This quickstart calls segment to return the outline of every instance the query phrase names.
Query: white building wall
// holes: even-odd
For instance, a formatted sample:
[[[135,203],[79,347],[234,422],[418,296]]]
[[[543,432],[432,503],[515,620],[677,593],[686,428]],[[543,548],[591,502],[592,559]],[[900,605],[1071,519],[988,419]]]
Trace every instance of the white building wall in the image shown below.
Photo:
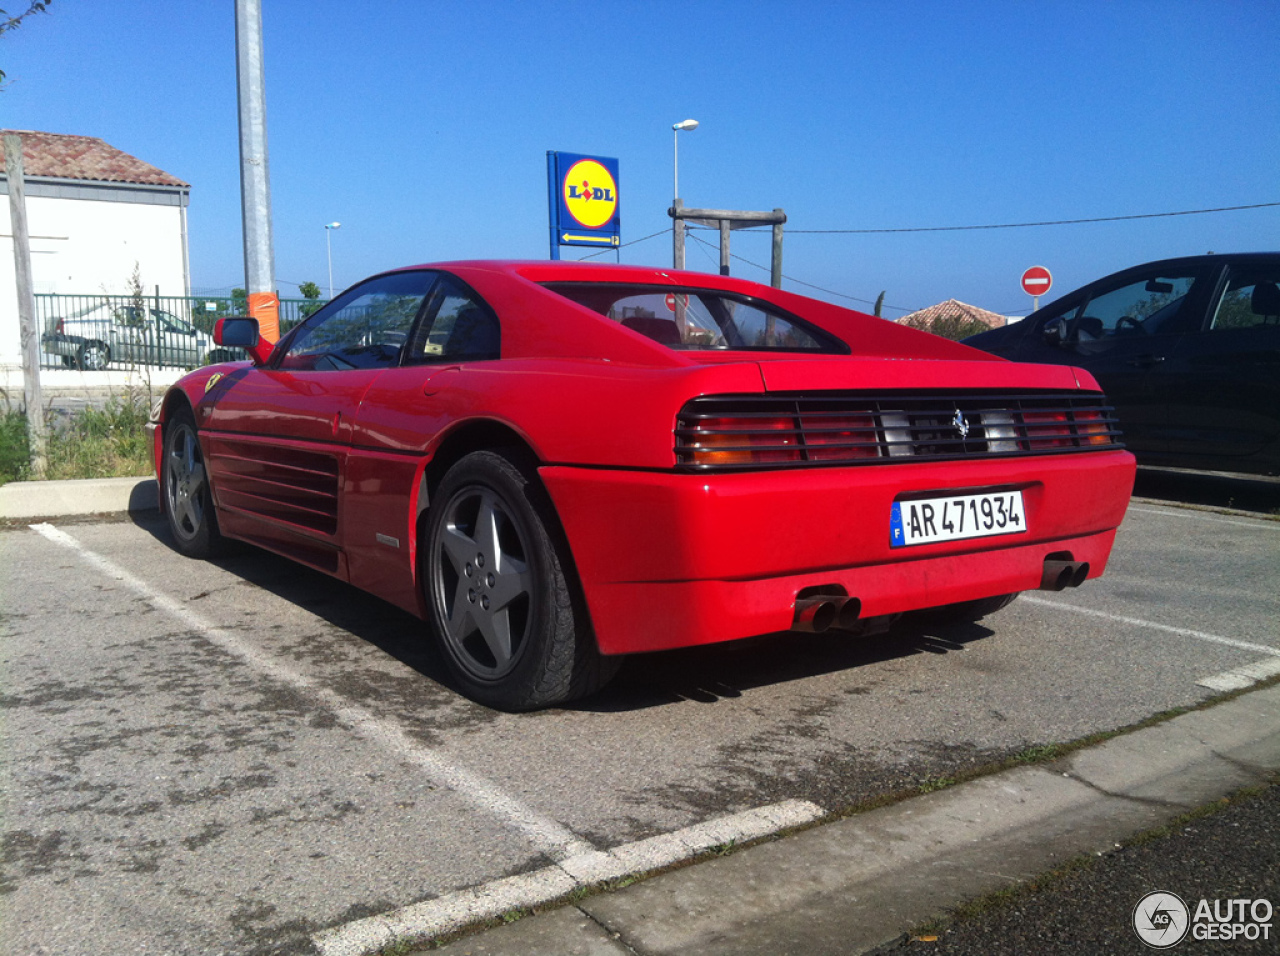
[[[160,295],[189,295],[185,259],[184,206],[143,203],[44,197],[27,195],[26,202],[35,292],[69,294],[126,294],[136,263],[145,293],[152,294],[159,285]],[[0,367],[21,368],[21,349],[11,217],[8,196],[0,196],[0,355]]]

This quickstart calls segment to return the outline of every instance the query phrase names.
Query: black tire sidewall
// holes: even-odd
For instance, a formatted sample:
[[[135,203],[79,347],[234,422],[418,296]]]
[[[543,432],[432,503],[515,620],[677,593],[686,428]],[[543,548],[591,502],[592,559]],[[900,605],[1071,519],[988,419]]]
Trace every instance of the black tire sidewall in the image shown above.
[[[567,583],[558,550],[547,526],[548,519],[540,485],[509,458],[497,452],[483,451],[467,455],[450,468],[434,495],[427,527],[427,546],[423,553],[422,585],[430,619],[451,672],[466,695],[482,704],[504,710],[526,710],[549,703],[543,681],[547,672],[572,665],[574,636],[571,609],[567,617],[560,609],[569,605]],[[489,490],[498,500],[509,519],[513,521],[527,551],[525,557],[532,576],[528,631],[517,653],[516,663],[497,679],[487,679],[473,672],[447,636],[441,580],[441,535],[456,498],[477,489]]]
[[[160,484],[160,493],[163,497],[168,525],[177,549],[186,556],[196,558],[207,558],[214,554],[221,539],[217,527],[217,522],[210,490],[208,466],[205,464],[205,480],[202,495],[202,522],[192,535],[185,535],[179,526],[170,491],[170,462],[178,435],[187,429],[200,452],[201,463],[206,463],[203,450],[200,446],[198,433],[193,416],[185,408],[172,415],[165,425]]]

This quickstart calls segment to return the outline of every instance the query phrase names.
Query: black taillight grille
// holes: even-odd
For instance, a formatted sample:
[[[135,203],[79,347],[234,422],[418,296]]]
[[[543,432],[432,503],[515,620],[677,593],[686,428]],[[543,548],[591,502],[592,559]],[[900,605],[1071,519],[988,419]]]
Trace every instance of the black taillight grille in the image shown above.
[[[840,394],[836,395],[708,396],[692,400],[680,412],[675,433],[675,455],[679,467],[698,470],[861,464],[1048,454],[1120,447],[1115,412],[1100,394],[1027,393],[914,396]]]

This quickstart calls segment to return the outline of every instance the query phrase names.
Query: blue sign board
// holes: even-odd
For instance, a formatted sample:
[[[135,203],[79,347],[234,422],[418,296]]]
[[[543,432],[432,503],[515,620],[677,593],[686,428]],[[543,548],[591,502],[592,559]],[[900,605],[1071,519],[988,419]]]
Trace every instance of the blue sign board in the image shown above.
[[[551,259],[559,259],[560,245],[591,246],[606,248],[620,247],[619,176],[618,159],[547,151],[550,224]]]

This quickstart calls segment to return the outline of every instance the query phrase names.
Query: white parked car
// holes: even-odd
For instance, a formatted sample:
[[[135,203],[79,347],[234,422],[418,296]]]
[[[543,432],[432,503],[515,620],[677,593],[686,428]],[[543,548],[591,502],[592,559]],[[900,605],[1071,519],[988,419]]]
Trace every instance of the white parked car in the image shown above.
[[[175,314],[149,307],[142,315],[136,306],[120,306],[104,302],[70,317],[57,319],[53,329],[41,338],[44,352],[60,357],[65,365],[86,370],[102,370],[115,363],[195,367],[211,361],[212,338]]]

